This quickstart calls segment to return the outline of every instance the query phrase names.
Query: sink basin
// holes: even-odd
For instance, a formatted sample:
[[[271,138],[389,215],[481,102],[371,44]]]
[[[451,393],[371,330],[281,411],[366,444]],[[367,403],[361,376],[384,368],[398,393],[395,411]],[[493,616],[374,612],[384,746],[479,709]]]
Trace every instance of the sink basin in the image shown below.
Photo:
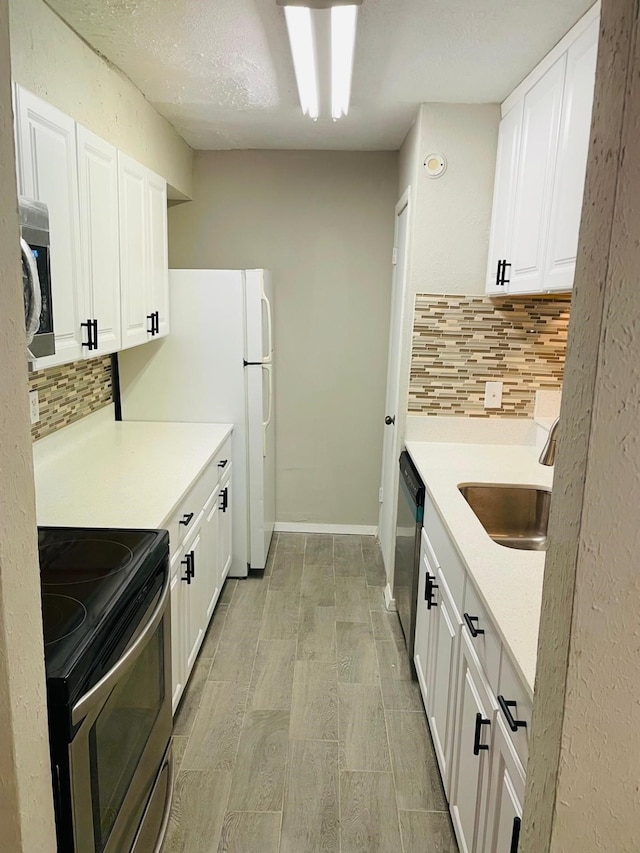
[[[459,490],[474,512],[490,537],[500,545],[514,549],[544,551],[547,547],[547,533],[551,495],[551,490],[526,486],[502,485],[472,483],[458,485]]]

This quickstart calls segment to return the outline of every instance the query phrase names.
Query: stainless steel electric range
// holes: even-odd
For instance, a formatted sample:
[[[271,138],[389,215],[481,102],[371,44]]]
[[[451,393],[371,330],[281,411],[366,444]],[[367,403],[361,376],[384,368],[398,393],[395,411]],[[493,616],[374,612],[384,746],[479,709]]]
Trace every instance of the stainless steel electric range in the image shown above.
[[[171,664],[168,535],[167,531],[98,529],[39,528],[39,543],[49,726],[58,844],[62,853],[143,853],[159,849],[166,827],[171,796]]]

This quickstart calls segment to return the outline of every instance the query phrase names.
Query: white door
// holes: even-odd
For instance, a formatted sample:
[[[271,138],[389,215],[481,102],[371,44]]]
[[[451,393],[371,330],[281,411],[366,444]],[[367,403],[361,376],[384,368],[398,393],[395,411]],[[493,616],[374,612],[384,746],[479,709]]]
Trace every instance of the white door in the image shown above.
[[[383,444],[379,525],[379,535],[388,582],[393,589],[393,571],[395,547],[395,523],[398,483],[399,434],[398,430],[400,375],[404,317],[404,306],[407,283],[407,264],[410,206],[410,186],[396,205],[394,247],[395,264],[393,268],[386,396]]]
[[[599,21],[595,20],[568,51],[559,147],[551,213],[551,224],[544,287],[556,290],[570,290],[573,285],[589,144],[599,31]]]
[[[229,465],[221,482],[221,497],[219,531],[220,557],[219,555],[220,578],[219,584],[221,589],[228,574],[232,560],[232,520],[233,504],[232,473],[233,465]]]
[[[83,340],[87,341],[86,332],[80,325],[85,320],[80,281],[80,237],[78,195],[76,133],[74,120],[20,87],[16,85],[16,126],[19,190],[22,195],[47,204],[49,211],[50,243],[50,260],[56,354],[37,360],[38,369],[79,359],[83,354]]]
[[[452,740],[455,712],[456,683],[457,679],[458,638],[462,622],[449,592],[442,570],[437,570],[437,588],[433,593],[435,623],[433,632],[432,675],[428,713],[431,732],[445,790],[448,794],[450,789]]]
[[[483,853],[517,853],[525,788],[525,773],[512,745],[508,734],[500,717],[496,716],[493,744],[493,757],[489,799],[487,813],[487,826]]]
[[[487,804],[488,775],[490,760],[491,730],[495,714],[496,704],[483,677],[474,651],[463,628],[461,635],[458,686],[451,787],[449,798],[451,815],[461,853],[480,853],[484,829],[484,817]]]
[[[111,145],[79,125],[77,130],[80,221],[82,264],[82,286],[85,292],[86,317],[97,321],[97,349],[84,352],[89,357],[113,352],[120,349],[120,271],[117,150]]]
[[[183,692],[185,684],[185,661],[184,610],[186,602],[184,589],[186,582],[182,580],[183,573],[178,570],[171,581],[170,593],[171,597],[171,622],[172,684],[172,710],[174,714]],[[179,552],[177,556],[181,557],[183,553]]]
[[[544,261],[549,231],[549,219],[561,113],[566,56],[562,56],[524,97],[522,130],[517,182],[511,255],[507,259],[511,266],[507,268],[508,293],[542,291],[545,267]]]
[[[150,338],[151,320],[148,304],[148,227],[149,205],[147,181],[147,170],[134,160],[119,152],[118,157],[119,181],[121,292],[122,328],[122,349],[147,342]]]
[[[205,504],[202,528],[202,558],[199,565],[202,600],[202,620],[205,633],[215,607],[219,594],[221,585],[220,578],[220,506],[221,489],[217,486]]]
[[[428,595],[428,578],[434,577],[437,572],[437,563],[433,552],[428,543],[425,531],[423,527],[419,567],[414,650],[414,662],[425,709],[429,708],[431,699],[430,694],[432,680],[431,675],[431,666],[435,614]]]
[[[508,290],[508,286],[502,282],[509,278],[508,267],[503,266],[510,258],[517,176],[523,109],[523,101],[519,101],[501,121],[499,131],[491,226],[491,231],[486,286],[486,293],[492,295],[502,295]]]
[[[201,645],[205,632],[203,604],[206,592],[207,556],[202,547],[203,539],[200,529],[193,538],[190,544],[184,548],[184,557],[185,563],[181,564],[181,569],[185,572],[190,570],[191,576],[191,582],[187,587],[186,595],[187,601],[185,610],[186,618],[186,671],[185,680],[187,681]]]
[[[149,292],[148,309],[149,313],[157,312],[155,337],[168,335],[169,331],[168,251],[167,212],[167,187],[165,179],[147,171],[149,208],[148,213],[149,243],[148,267],[149,281]]]

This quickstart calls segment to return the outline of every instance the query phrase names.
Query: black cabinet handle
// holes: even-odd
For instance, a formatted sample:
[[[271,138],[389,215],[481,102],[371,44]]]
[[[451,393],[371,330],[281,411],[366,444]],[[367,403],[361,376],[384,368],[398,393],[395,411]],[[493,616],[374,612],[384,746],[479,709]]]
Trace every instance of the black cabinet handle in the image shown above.
[[[190,564],[189,571],[192,578],[196,577],[195,576],[195,554],[193,550],[187,555],[190,560]]]
[[[506,268],[512,265],[505,260],[503,260],[501,285],[503,286],[510,283],[510,279],[506,279]]]
[[[155,334],[159,334],[159,311],[156,310],[154,313],[154,322]]]
[[[490,720],[482,717],[481,713],[476,713],[475,727],[473,749],[473,753],[475,756],[479,756],[480,751],[489,750],[489,745],[483,744],[480,742],[482,726],[491,724]]]
[[[155,334],[155,313],[150,313],[152,314],[147,315],[147,319],[151,322],[151,329],[147,328],[148,333],[152,335],[153,337]]]
[[[81,328],[87,328],[87,342],[82,342],[81,346],[87,348],[90,352],[98,348],[97,339],[97,320],[91,319],[87,319],[87,321],[80,324]]]
[[[180,525],[188,526],[192,520],[194,516],[194,512],[189,512],[191,513],[184,514],[182,519],[178,520]]]
[[[515,708],[517,705],[516,701],[512,700],[505,700],[504,696],[500,695],[497,698],[501,709],[512,732],[517,732],[518,729],[528,727],[526,721],[513,719],[514,718],[509,708]]]
[[[431,609],[437,606],[437,602],[433,598],[433,591],[439,589],[439,586],[434,582],[436,579],[436,575],[432,576],[427,572],[428,586],[427,609]]]
[[[496,280],[496,286],[502,286],[503,283],[502,278],[502,267],[503,261],[499,259],[497,263]]]
[[[510,852],[511,853],[517,853],[519,844],[520,831],[521,827],[521,818],[514,816]]]
[[[386,416],[385,419],[385,423],[386,425],[390,425],[395,424],[395,416]]]
[[[228,487],[225,487],[221,493],[221,502],[220,509],[222,512],[226,512],[228,505]]]
[[[186,575],[180,579],[183,581],[186,581],[190,586],[191,580],[194,574],[192,567],[192,562],[193,552],[189,552],[185,557],[185,559],[181,560],[181,564],[186,566]]]
[[[463,615],[464,620],[470,633],[473,638],[485,633],[484,629],[480,629],[473,624],[475,622],[479,622],[479,617],[471,616],[466,611]]]
[[[227,459],[223,459],[218,462],[218,467],[222,469],[224,469],[228,463],[228,461]]]

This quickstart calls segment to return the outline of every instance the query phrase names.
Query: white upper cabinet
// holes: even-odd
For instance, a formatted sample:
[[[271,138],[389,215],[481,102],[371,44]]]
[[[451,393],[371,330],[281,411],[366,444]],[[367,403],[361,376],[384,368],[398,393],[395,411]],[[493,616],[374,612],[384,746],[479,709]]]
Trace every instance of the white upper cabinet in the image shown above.
[[[600,6],[598,2],[503,104],[504,117],[500,128],[486,287],[488,295],[525,294],[570,290],[573,285],[590,130],[596,65]]]
[[[84,349],[88,356],[110,353],[120,349],[120,252],[118,195],[117,149],[81,126],[77,126],[78,168],[82,270],[82,286],[84,290],[85,322],[94,322],[91,351]]]
[[[164,336],[169,333],[169,311],[167,213],[167,189],[166,180],[148,171],[149,239],[149,303],[151,312],[157,312],[155,337]]]
[[[514,216],[515,197],[523,108],[523,102],[519,101],[501,121],[499,132],[495,183],[492,214],[492,223],[486,289],[487,293],[494,295],[503,295],[505,290],[503,268],[510,253]]]
[[[120,245],[122,328],[122,349],[147,342],[151,336],[152,322],[148,305],[148,233],[147,169],[123,153],[119,151],[118,161]]]
[[[120,241],[121,247],[122,327],[122,349],[133,346],[167,334],[169,329],[168,308],[167,204],[167,190],[165,181],[125,154],[119,152]]]
[[[598,22],[594,21],[568,51],[562,120],[560,130],[557,162],[551,213],[551,224],[545,271],[545,286],[554,290],[567,290],[572,287],[575,270],[583,194],[589,143],[596,68],[598,40]]]
[[[534,292],[543,290],[544,256],[548,231],[560,118],[564,73],[566,60],[563,56],[524,97],[520,149],[517,174],[511,249],[507,257],[506,277],[509,293]]]
[[[82,357],[86,331],[81,327],[84,317],[83,290],[80,286],[80,241],[76,138],[76,126],[73,120],[45,102],[20,87],[16,87],[16,129],[19,193],[48,205],[51,249],[50,257],[56,354],[37,360],[38,369],[71,361]]]

